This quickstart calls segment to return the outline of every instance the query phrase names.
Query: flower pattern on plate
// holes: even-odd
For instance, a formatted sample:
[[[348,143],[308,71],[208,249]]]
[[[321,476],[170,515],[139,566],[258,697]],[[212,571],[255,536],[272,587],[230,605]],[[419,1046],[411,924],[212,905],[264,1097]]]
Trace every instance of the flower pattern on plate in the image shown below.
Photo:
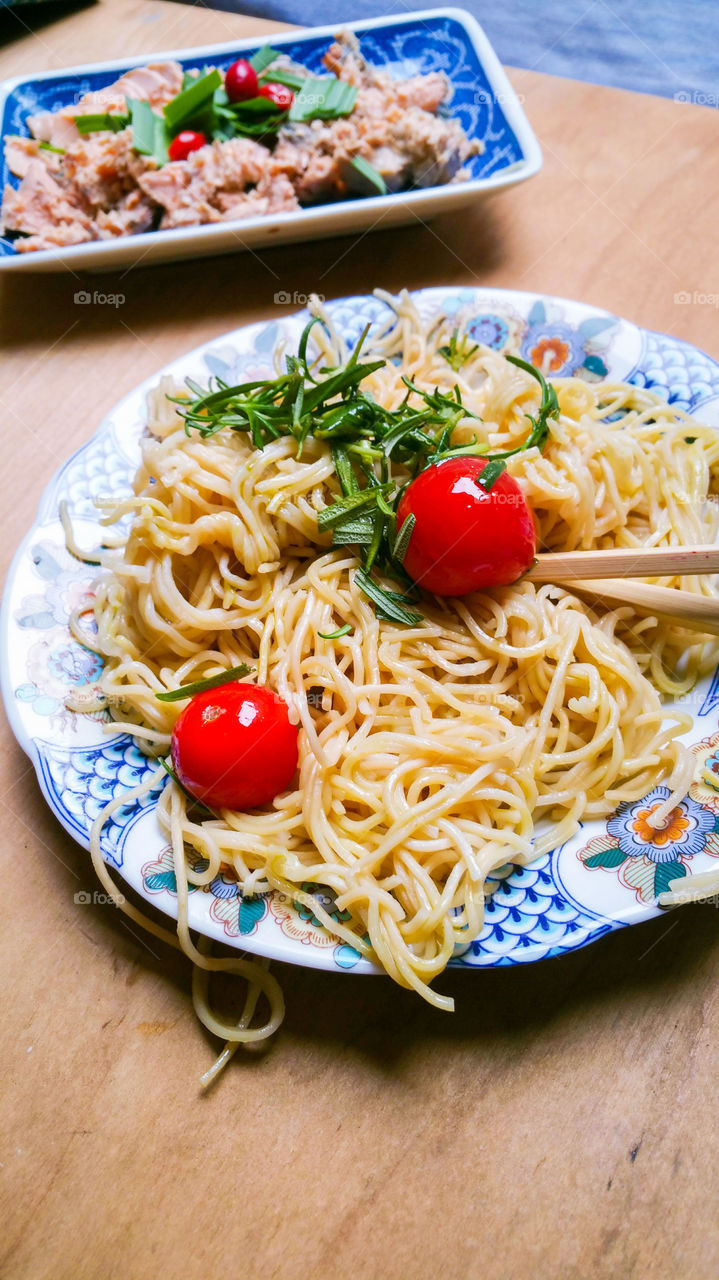
[[[617,317],[598,314],[573,323],[567,308],[554,301],[536,301],[524,315],[500,298],[490,298],[488,309],[477,312],[475,290],[463,289],[445,299],[443,310],[449,315],[455,317],[458,328],[465,327],[473,340],[496,351],[515,350],[519,347],[522,357],[536,366],[547,376],[579,376],[591,382],[607,376],[608,368],[605,358],[619,324]]]
[[[706,844],[707,835],[714,830],[715,820],[713,814],[687,795],[656,827],[652,821],[654,814],[671,796],[670,788],[659,785],[641,800],[620,805],[618,811],[607,823],[607,833],[617,838],[619,848],[626,857],[633,858],[647,856],[654,864],[669,863],[680,857],[687,859],[702,851]]]
[[[622,884],[633,891],[641,902],[652,902],[667,889],[670,882],[691,875],[691,860],[700,853],[719,858],[719,773],[717,789],[705,781],[704,770],[712,771],[712,763],[719,769],[719,734],[694,745],[697,766],[689,793],[665,818],[657,827],[652,824],[652,815],[671,795],[670,789],[662,784],[638,801],[623,803],[606,823],[606,834],[594,837],[576,854],[588,870],[603,869],[617,874]]]
[[[270,910],[283,932],[289,937],[306,945],[312,945],[323,948],[336,946],[338,940],[328,933],[309,907],[305,903],[293,901],[285,893],[276,893],[270,901]],[[301,886],[302,891],[313,896],[326,913],[334,920],[339,922],[350,920],[349,912],[338,911],[336,904],[336,895],[328,887],[304,882]]]

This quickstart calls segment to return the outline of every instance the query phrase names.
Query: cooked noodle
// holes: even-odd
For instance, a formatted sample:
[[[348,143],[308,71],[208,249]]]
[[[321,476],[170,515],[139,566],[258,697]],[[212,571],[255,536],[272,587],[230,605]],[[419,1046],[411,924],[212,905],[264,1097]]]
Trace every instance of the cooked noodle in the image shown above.
[[[340,492],[328,446],[309,436],[298,460],[296,441],[285,435],[257,451],[245,435],[225,429],[208,440],[189,434],[167,395],[182,392],[166,378],[149,397],[148,429],[132,496],[105,506],[104,525],[131,518],[125,547],[105,554],[96,592],[97,647],[107,660],[101,686],[114,718],[150,756],[167,753],[181,703],[160,703],[154,694],[248,663],[257,683],[269,685],[285,699],[300,730],[298,785],[265,808],[201,818],[172,783],[162,793],[157,816],[172,845],[177,873],[180,946],[204,972],[223,967],[241,971],[271,1002],[265,1028],[228,1027],[207,1011],[204,977],[195,983],[203,1023],[234,1043],[270,1034],[281,1018],[280,990],[260,966],[211,958],[191,940],[187,920],[187,884],[205,884],[228,868],[248,895],[278,889],[307,904],[325,927],[441,1009],[453,1004],[429,986],[460,945],[480,933],[488,873],[508,862],[522,864],[571,837],[582,820],[602,817],[668,779],[672,794],[653,821],[659,826],[692,781],[692,756],[679,740],[692,719],[662,706],[662,697],[682,694],[717,661],[718,642],[624,608],[593,608],[564,589],[525,582],[472,597],[422,600],[423,620],[410,627],[381,621],[355,582],[356,555],[318,532],[317,513]],[[555,380],[561,410],[544,451],[520,453],[507,464],[533,507],[541,549],[687,544],[715,540],[719,521],[710,493],[719,435],[644,389],[568,378]],[[534,380],[486,346],[474,350],[457,374],[439,354],[457,320],[424,325],[410,298],[379,294],[393,307],[391,321],[368,348],[391,359],[362,385],[392,409],[405,397],[402,372],[427,389],[459,386],[465,406],[483,418],[482,434],[493,450],[511,448],[527,435],[526,413],[536,413],[538,390]],[[345,357],[341,341],[328,325],[313,331],[334,364]],[[305,884],[333,890],[344,924],[327,915]],[[711,578],[661,579],[663,584],[712,595]],[[452,443],[473,437],[477,421],[467,418],[456,430]],[[103,874],[97,823],[93,843],[97,873]],[[346,624],[353,630],[337,639],[321,638]]]

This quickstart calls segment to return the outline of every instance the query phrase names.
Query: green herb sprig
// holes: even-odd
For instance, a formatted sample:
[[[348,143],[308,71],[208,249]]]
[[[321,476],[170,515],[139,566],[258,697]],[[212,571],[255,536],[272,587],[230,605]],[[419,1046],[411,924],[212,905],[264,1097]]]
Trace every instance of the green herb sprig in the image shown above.
[[[170,703],[186,699],[204,691],[219,687],[231,682],[239,680],[251,672],[252,668],[244,663],[211,677],[181,686],[176,689],[154,694],[156,698],[160,702]]]
[[[460,422],[471,418],[480,426],[482,421],[464,405],[458,385],[450,395],[436,388],[427,391],[405,377],[406,397],[397,409],[384,408],[361,386],[369,375],[386,365],[384,359],[360,359],[369,326],[364,330],[344,367],[316,369],[308,363],[307,348],[311,330],[319,320],[313,317],[302,332],[296,356],[286,357],[286,372],[274,378],[231,385],[219,378],[211,379],[208,390],[187,379],[189,398],[174,397],[188,434],[196,430],[205,440],[225,428],[247,435],[258,450],[280,437],[294,436],[299,459],[308,436],[328,442],[341,494],[317,515],[318,534],[331,534],[333,546],[355,545],[361,562],[354,582],[374,605],[378,616],[408,626],[416,625],[422,616],[414,607],[418,592],[402,566],[415,524],[413,515],[397,528],[397,510],[404,488],[424,469],[452,457],[477,456],[488,460],[477,482],[488,491],[506,468],[506,458],[532,447],[544,448],[549,432],[549,419],[560,413],[556,393],[540,372],[517,357],[505,357],[532,375],[540,383],[542,398],[536,418],[526,414],[532,427],[525,441],[512,450],[497,452],[476,437],[468,444],[452,445],[453,433]],[[399,591],[386,584],[395,581]]]
[[[454,371],[458,372],[463,365],[479,347],[477,343],[471,343],[467,335],[459,335],[459,331],[455,329],[451,336],[449,344],[439,348],[439,353],[450,365]]]

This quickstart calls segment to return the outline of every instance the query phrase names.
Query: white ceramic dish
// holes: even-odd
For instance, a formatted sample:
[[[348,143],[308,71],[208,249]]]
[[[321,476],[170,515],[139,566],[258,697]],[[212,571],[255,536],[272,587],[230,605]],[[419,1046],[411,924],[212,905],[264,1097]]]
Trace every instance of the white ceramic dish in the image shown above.
[[[454,91],[450,109],[470,136],[483,139],[485,151],[470,162],[471,179],[467,182],[330,204],[279,215],[265,215],[231,222],[170,230],[29,253],[18,253],[10,239],[0,240],[0,270],[43,271],[101,271],[209,255],[344,234],[427,220],[442,212],[467,206],[486,193],[516,184],[536,174],[541,166],[541,150],[519,101],[484,32],[472,16],[460,9],[446,8],[341,25],[357,33],[367,59],[400,77],[441,69],[449,76]],[[37,110],[55,110],[85,92],[109,84],[128,68],[166,59],[178,59],[187,70],[212,62],[223,68],[239,56],[255,50],[267,41],[256,38],[86,65],[7,81],[0,89],[0,119],[3,133],[28,133],[25,119]],[[340,27],[329,26],[267,36],[273,46],[316,71],[322,70],[319,59]],[[10,174],[0,161],[0,175],[6,182]]]

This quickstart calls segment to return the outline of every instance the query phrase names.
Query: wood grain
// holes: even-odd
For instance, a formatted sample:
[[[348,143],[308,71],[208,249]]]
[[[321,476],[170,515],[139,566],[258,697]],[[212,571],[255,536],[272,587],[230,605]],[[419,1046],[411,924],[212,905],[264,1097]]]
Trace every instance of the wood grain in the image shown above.
[[[94,887],[87,859],[46,812],[30,767],[5,726],[0,752],[0,806],[4,839],[2,962],[2,1276],[35,1280],[142,1280],[152,1276],[401,1280],[715,1277],[719,1263],[713,1104],[719,1067],[718,914],[708,905],[676,912],[557,961],[443,979],[458,1002],[455,1017],[438,1014],[387,981],[282,970],[289,1017],[271,1053],[237,1058],[218,1089],[202,1098],[196,1085],[215,1048],[191,1014],[188,964],[151,940],[149,948],[109,906],[75,906],[74,892]],[[0,285],[1,395],[5,444],[0,479],[0,554],[5,566],[34,513],[43,485],[116,400],[166,360],[239,323],[276,315],[275,292],[337,294],[451,283],[524,288],[580,298],[694,342],[719,356],[716,310],[709,302],[674,303],[676,292],[719,292],[715,192],[719,187],[719,115],[709,110],[524,72],[513,74],[546,155],[543,173],[527,185],[425,226],[285,249],[78,281],[71,276],[4,279]],[[152,0],[106,0],[79,13],[25,32],[27,13],[3,16],[2,76],[98,58],[183,46],[269,29],[269,23]],[[81,286],[126,295],[122,307],[78,308],[72,299]]]

